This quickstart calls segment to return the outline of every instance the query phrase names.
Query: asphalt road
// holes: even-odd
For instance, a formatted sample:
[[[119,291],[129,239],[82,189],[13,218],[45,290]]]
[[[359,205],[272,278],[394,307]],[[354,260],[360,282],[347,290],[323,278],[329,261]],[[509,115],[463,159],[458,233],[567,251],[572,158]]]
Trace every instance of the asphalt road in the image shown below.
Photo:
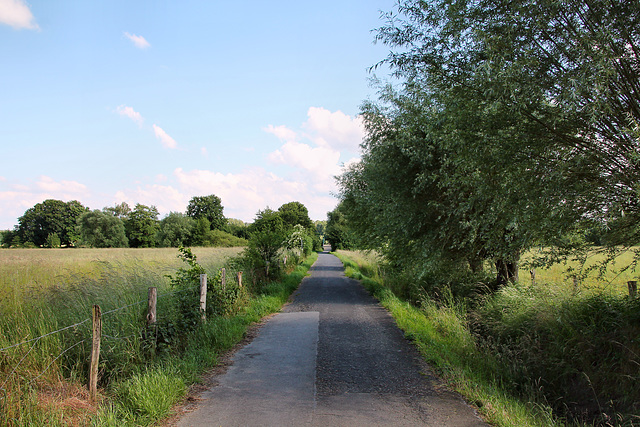
[[[415,347],[405,339],[392,318],[363,288],[357,281],[346,278],[340,261],[333,255],[322,253],[295,294],[292,302],[263,326],[254,340],[235,354],[232,365],[217,381],[217,385],[204,393],[195,410],[182,417],[178,426],[476,426],[486,425],[458,395],[446,389],[421,359]]]

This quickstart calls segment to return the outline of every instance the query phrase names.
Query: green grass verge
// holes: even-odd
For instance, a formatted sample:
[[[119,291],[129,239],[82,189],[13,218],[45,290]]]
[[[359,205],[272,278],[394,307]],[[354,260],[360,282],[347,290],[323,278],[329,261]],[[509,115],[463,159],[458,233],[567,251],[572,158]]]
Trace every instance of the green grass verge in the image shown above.
[[[555,419],[549,407],[513,397],[505,391],[495,373],[499,368],[495,359],[490,355],[477,348],[464,320],[464,307],[459,306],[450,299],[448,304],[440,306],[426,302],[419,308],[397,298],[389,289],[384,286],[375,269],[365,259],[351,256],[343,252],[336,253],[345,266],[345,271],[348,276],[361,281],[364,285],[394,317],[398,325],[409,339],[413,340],[427,362],[429,362],[447,383],[473,403],[488,422],[497,426],[558,426],[563,425],[562,421]],[[374,273],[371,278],[361,272]]]

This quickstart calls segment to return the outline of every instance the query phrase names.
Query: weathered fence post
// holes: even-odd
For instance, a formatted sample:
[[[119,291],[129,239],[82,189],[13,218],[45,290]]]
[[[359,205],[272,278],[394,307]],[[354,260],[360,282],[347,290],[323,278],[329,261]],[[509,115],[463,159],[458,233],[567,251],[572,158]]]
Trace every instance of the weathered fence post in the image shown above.
[[[530,271],[531,279],[532,286],[535,286],[536,282],[536,273],[535,269],[531,269]]]
[[[200,277],[200,304],[201,316],[202,320],[206,320],[206,305],[207,283],[207,275],[205,274],[201,274]]]
[[[242,271],[239,271],[237,274],[237,279],[238,287],[241,288],[242,288]]]
[[[221,268],[221,283],[223,291],[224,294],[226,291],[226,270],[225,268]]]
[[[97,400],[97,387],[98,373],[100,349],[101,337],[101,311],[99,305],[93,305],[92,317],[93,323],[92,332],[93,330],[92,348],[91,359],[89,385],[89,393],[91,402],[95,403]]]
[[[637,281],[628,281],[627,283],[628,285],[629,295],[631,298],[635,298],[637,294]]]
[[[156,322],[156,318],[157,296],[157,287],[149,287],[148,292],[148,303],[147,326],[153,326]]]

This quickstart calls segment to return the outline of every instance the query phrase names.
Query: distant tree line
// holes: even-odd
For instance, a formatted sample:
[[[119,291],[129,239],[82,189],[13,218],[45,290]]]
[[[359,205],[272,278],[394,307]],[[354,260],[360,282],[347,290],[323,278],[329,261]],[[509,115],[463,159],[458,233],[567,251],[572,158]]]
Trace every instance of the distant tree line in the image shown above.
[[[126,202],[98,210],[91,210],[77,201],[64,202],[59,200],[49,199],[30,208],[18,219],[18,223],[13,230],[3,231],[1,237],[2,247],[63,247],[81,246],[101,248],[118,247],[130,247],[135,248],[150,247],[207,246],[239,246],[246,245],[248,236],[246,224],[240,220],[225,218],[220,198],[214,195],[199,197],[193,197],[188,204],[186,213],[172,212],[160,220],[157,207],[137,204],[132,209]]]
[[[196,246],[247,246],[253,250],[252,256],[260,260],[259,264],[265,266],[274,262],[283,249],[291,249],[289,253],[303,255],[320,248],[324,227],[324,221],[311,222],[307,209],[301,202],[291,202],[283,205],[276,211],[267,208],[258,212],[254,223],[248,224],[238,219],[225,218],[220,198],[214,195],[193,197],[189,202],[185,213],[171,212],[160,220],[157,207],[138,204],[132,209],[126,202],[98,210],[91,210],[77,201],[66,202],[50,199],[29,208],[18,220],[18,224],[11,230],[1,231],[0,238],[1,247],[78,247],[113,248],[130,247],[134,248]]]

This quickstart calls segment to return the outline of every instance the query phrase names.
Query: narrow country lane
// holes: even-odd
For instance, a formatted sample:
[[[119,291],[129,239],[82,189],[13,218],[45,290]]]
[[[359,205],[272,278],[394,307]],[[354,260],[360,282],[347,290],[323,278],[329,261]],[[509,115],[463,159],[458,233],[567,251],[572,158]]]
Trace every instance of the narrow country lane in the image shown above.
[[[322,253],[295,294],[292,302],[263,326],[254,340],[235,354],[232,366],[218,380],[218,385],[204,393],[196,409],[182,417],[177,426],[457,426],[482,426],[486,425],[458,395],[446,389],[421,359],[416,349],[405,339],[392,318],[364,289],[357,281],[346,278],[340,261],[333,255]]]

